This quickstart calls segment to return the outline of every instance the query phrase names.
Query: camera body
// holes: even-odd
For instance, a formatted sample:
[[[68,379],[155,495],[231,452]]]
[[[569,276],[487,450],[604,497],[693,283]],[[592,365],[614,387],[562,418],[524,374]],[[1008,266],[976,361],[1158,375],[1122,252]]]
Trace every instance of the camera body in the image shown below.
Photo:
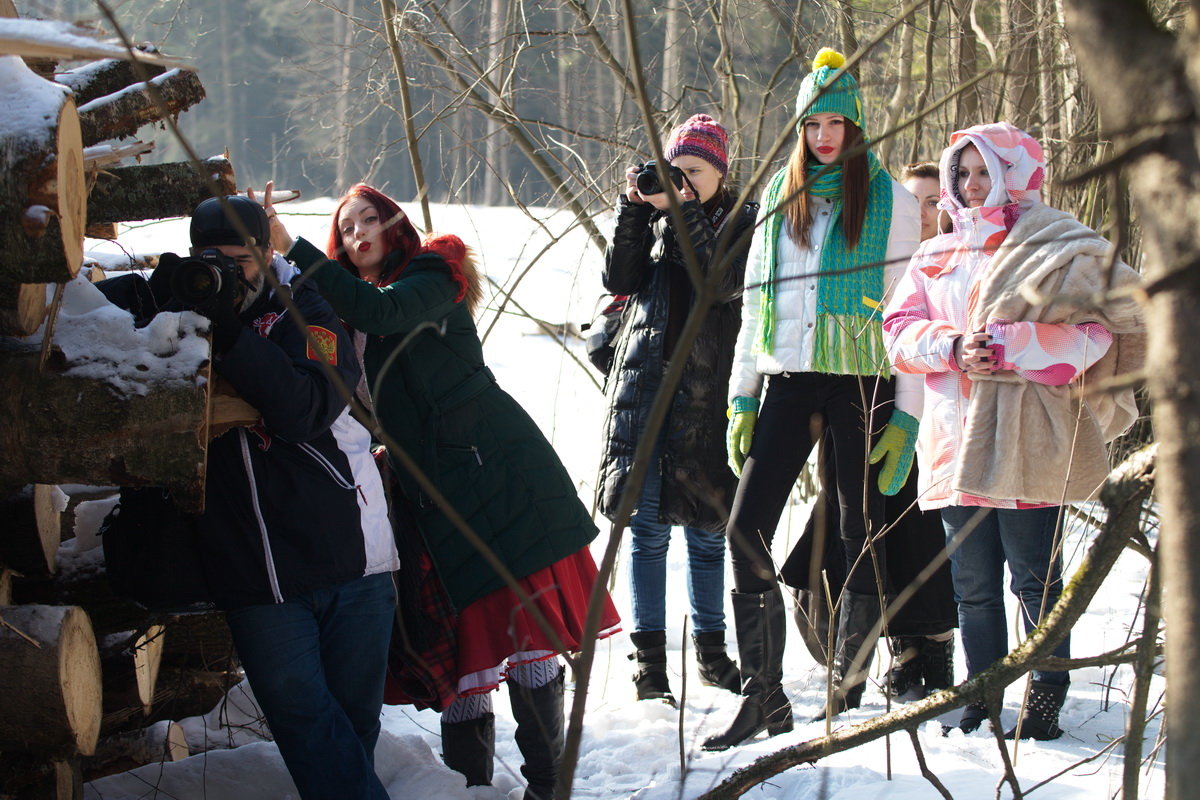
[[[180,259],[171,275],[170,288],[172,296],[184,307],[190,309],[203,306],[212,303],[229,281],[237,288],[240,277],[240,269],[235,260],[215,249],[205,249],[198,255]]]
[[[651,160],[640,166],[635,178],[635,184],[639,193],[643,195],[652,195],[661,193],[665,190],[660,179],[657,161]],[[682,170],[674,165],[666,164],[666,170],[669,180],[677,189],[682,190],[684,186],[684,174]]]

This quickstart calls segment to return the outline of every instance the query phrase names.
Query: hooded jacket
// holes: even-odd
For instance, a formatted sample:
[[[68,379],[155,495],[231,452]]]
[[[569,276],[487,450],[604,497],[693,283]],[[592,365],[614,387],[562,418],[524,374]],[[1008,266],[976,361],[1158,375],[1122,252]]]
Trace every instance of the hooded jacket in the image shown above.
[[[1132,393],[1079,400],[1071,388],[1083,379],[1098,380],[1137,367],[1142,349],[1140,315],[1132,302],[1111,302],[1102,307],[1065,301],[1101,291],[1107,286],[1110,244],[1066,213],[1044,206],[1039,196],[1045,168],[1039,143],[1006,122],[956,131],[941,160],[941,207],[952,215],[953,231],[926,241],[916,253],[885,314],[885,341],[897,371],[925,375],[925,405],[918,438],[921,508],[937,508],[949,505],[1019,508],[1086,499],[1108,472],[1104,446],[1137,418]],[[966,333],[982,331],[990,334],[1000,370],[990,376],[959,372],[953,353],[956,340]],[[993,183],[982,208],[966,208],[958,190],[959,159],[969,144],[979,149]],[[1118,260],[1115,272],[1117,286],[1137,281],[1137,274]]]
[[[599,533],[564,467],[536,423],[496,382],[483,360],[482,346],[465,301],[460,263],[467,253],[458,237],[442,237],[442,247],[423,246],[416,255],[398,250],[388,255],[383,274],[399,276],[380,288],[357,278],[305,240],[298,239],[288,255],[311,276],[342,320],[365,334],[364,363],[376,415],[385,430],[467,524],[518,580],[581,550]],[[462,608],[507,584],[417,480],[398,453],[389,453],[393,468],[439,576],[456,609]]]
[[[722,253],[730,253],[717,299],[706,313],[702,327],[689,353],[663,425],[667,432],[660,462],[651,466],[663,476],[658,522],[720,532],[725,528],[737,481],[726,462],[726,392],[741,313],[741,283],[758,204],[748,203],[735,211],[729,196],[725,215],[715,228],[698,201],[683,202],[681,210],[703,274],[717,265]],[[674,319],[680,326],[694,302],[694,292],[686,272],[683,252],[668,217],[647,204],[619,203],[616,229],[605,259],[604,286],[610,293],[630,295],[606,386],[607,410],[603,459],[597,484],[600,511],[610,518],[616,514],[645,424],[646,401],[657,392],[670,358],[666,352]]]

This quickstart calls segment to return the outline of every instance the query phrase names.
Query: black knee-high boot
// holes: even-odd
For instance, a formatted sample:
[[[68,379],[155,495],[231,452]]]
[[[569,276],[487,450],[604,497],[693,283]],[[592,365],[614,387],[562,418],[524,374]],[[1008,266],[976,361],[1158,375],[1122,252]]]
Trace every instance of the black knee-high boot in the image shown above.
[[[824,720],[828,711],[836,715],[848,709],[858,708],[865,688],[865,681],[872,658],[877,635],[874,629],[880,615],[880,599],[874,595],[862,594],[845,589],[842,594],[833,677],[833,688],[832,707],[824,710],[815,717],[814,721]],[[867,650],[857,671],[852,673],[850,668],[864,646]]]
[[[709,738],[703,743],[703,750],[721,751],[745,742],[764,730],[771,736],[793,730],[792,708],[782,688],[782,663],[785,644],[786,616],[781,594],[777,587],[763,594],[732,592],[732,600],[742,678],[742,704],[730,727],[724,732]]]
[[[493,777],[495,745],[495,731],[494,714],[488,713],[479,718],[452,723],[441,722],[443,761],[448,767],[464,775],[468,786],[490,785]]]
[[[515,739],[524,761],[521,771],[528,783],[523,800],[553,800],[560,762],[565,744],[564,701],[565,671],[560,671],[558,676],[545,685],[532,689],[510,681],[510,698],[514,717],[517,723]]]

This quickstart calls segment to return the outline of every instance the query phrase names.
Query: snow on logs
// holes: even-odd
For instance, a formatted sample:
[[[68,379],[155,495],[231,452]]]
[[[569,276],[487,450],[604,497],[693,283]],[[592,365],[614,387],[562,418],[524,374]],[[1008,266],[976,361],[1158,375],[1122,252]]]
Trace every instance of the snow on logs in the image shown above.
[[[90,146],[105,140],[131,135],[144,125],[184,111],[204,99],[205,90],[196,74],[190,70],[172,69],[144,83],[137,83],[79,106],[79,116],[84,144]]]
[[[6,110],[0,117],[0,332],[28,335],[40,324],[46,305],[46,289],[38,284],[66,282],[75,276],[82,262],[86,207],[81,131],[75,104],[67,88],[36,76],[18,56],[0,56],[0,107]]]
[[[135,329],[132,316],[109,303],[97,289],[81,277],[66,285],[51,345],[32,340],[0,340],[0,453],[0,488],[8,487],[3,496],[30,482],[52,484],[73,483],[137,486],[153,485],[167,487],[186,510],[201,510],[212,382],[206,319],[191,313],[161,313],[146,326]]]
[[[80,608],[26,605],[0,607],[0,694],[5,700],[5,713],[0,716],[0,751],[28,751],[66,756],[93,753],[99,736],[102,712],[102,689],[99,653],[91,624],[86,613]]]

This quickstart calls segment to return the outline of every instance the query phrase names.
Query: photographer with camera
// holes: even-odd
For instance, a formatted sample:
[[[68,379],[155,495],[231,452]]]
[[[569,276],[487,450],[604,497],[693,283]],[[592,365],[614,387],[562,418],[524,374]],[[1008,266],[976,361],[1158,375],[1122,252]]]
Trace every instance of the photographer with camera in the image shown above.
[[[707,114],[696,114],[671,132],[663,150],[668,166],[661,171],[652,163],[629,168],[617,211],[616,228],[606,258],[604,284],[609,293],[630,295],[606,388],[608,412],[598,488],[600,509],[611,518],[617,511],[651,407],[671,358],[687,359],[669,411],[656,440],[651,463],[630,526],[632,543],[631,580],[637,671],[634,677],[638,700],[661,699],[674,705],[666,670],[666,561],[672,525],[683,526],[688,548],[689,588],[695,645],[702,682],[739,693],[741,687],[739,670],[726,654],[724,602],[725,526],[737,481],[725,464],[725,395],[741,313],[741,288],[756,204],[735,207],[735,193],[726,185],[728,132]],[[690,352],[676,352],[676,343],[696,299],[679,240],[690,239],[702,277],[721,269],[720,295],[714,305],[704,310],[704,325]],[[687,230],[674,231],[667,192],[675,192]]]
[[[211,600],[225,612],[242,665],[302,798],[387,798],[373,767],[395,598],[391,573],[399,567],[381,480],[370,454],[368,431],[351,417],[326,364],[351,388],[359,381],[359,368],[349,336],[320,293],[269,246],[269,220],[263,208],[249,198],[232,196],[201,202],[191,218],[192,258],[163,254],[149,284],[157,310],[191,309],[211,319],[213,369],[262,415],[260,423],[227,431],[209,442],[204,512],[193,521],[196,559]],[[124,527],[146,523],[150,511],[127,489],[108,527],[116,538]]]

